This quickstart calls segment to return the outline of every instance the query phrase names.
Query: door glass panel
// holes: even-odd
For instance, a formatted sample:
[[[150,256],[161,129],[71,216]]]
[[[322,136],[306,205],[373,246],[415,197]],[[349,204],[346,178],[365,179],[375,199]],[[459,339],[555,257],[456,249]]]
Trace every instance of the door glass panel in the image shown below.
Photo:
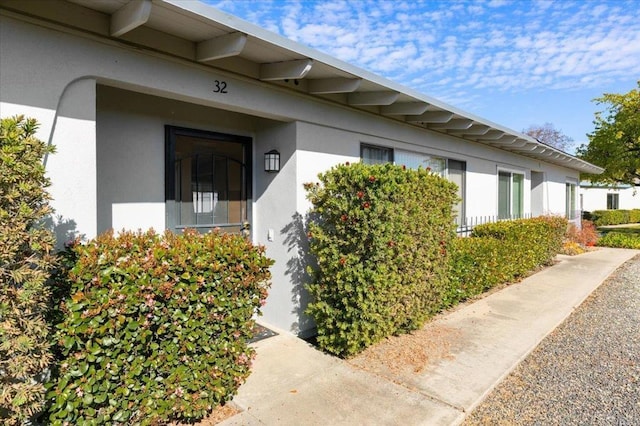
[[[510,214],[511,194],[511,173],[507,172],[499,172],[498,179],[498,219],[504,219],[509,218]]]
[[[511,218],[518,218],[522,217],[523,213],[523,201],[524,175],[513,173],[512,176],[512,205]]]

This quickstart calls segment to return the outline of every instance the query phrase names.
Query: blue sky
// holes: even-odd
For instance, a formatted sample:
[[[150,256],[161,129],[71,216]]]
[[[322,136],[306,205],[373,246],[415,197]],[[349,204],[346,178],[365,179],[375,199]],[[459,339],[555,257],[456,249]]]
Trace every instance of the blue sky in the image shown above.
[[[556,0],[427,0],[396,1],[390,0],[205,0],[211,5],[260,26],[436,98],[467,111],[518,131],[548,122],[573,139],[576,146],[587,141],[586,134],[593,130],[594,113],[603,108],[590,101],[604,93],[624,93],[635,88],[640,77],[640,0]]]

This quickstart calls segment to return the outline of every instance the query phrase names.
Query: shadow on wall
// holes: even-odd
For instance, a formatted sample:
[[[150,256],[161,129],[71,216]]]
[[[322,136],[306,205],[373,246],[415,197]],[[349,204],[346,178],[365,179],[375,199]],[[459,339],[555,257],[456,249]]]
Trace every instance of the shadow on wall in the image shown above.
[[[288,252],[291,256],[287,262],[285,274],[289,276],[292,284],[292,290],[291,299],[293,308],[292,312],[299,320],[292,325],[292,329],[297,331],[300,337],[309,337],[316,334],[315,328],[315,324],[312,318],[304,313],[310,300],[310,296],[306,287],[309,282],[310,284],[311,277],[307,272],[307,266],[315,267],[315,263],[309,252],[309,247],[307,233],[308,217],[304,217],[299,213],[295,213],[292,217],[292,221],[285,226],[281,231]]]
[[[60,250],[64,249],[67,243],[74,240],[79,237],[84,239],[84,235],[79,234],[77,230],[77,223],[72,219],[66,219],[59,215],[51,215],[44,219],[43,225],[54,233],[55,239],[55,245],[56,249]]]

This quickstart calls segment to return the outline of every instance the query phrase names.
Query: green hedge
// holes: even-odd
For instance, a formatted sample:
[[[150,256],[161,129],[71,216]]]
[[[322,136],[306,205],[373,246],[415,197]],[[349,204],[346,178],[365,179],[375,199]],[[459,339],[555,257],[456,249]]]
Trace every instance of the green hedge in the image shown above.
[[[60,352],[59,371],[50,385],[49,418],[52,424],[162,424],[170,420],[191,421],[202,418],[218,405],[229,400],[248,375],[253,352],[246,342],[252,336],[253,316],[265,300],[271,260],[265,257],[262,248],[254,246],[242,236],[214,233],[201,235],[192,230],[178,236],[168,232],[161,236],[150,231],[145,233],[104,234],[87,244],[73,247],[74,267],[69,273],[71,296],[63,305],[64,321],[58,325],[56,337]]]
[[[599,239],[597,243],[598,246],[610,247],[619,248],[640,249],[640,234],[621,232],[614,232],[609,232]]]
[[[448,283],[448,248],[455,235],[452,207],[456,199],[456,186],[428,170],[406,170],[401,166],[352,164],[346,163],[319,175],[320,184],[305,184],[309,199],[313,205],[310,215],[310,251],[315,257],[318,267],[310,272],[314,279],[308,287],[313,300],[307,311],[316,321],[319,346],[329,352],[342,356],[349,356],[357,353],[387,336],[418,328],[439,309]]]
[[[603,226],[624,224],[633,223],[640,223],[640,209],[635,209],[631,210],[598,210],[591,213],[592,220],[596,226]]]
[[[563,238],[567,229],[567,220],[559,217],[541,217],[537,218],[508,221],[476,226],[469,238],[457,238],[453,244],[450,265],[451,284],[443,302],[444,307],[452,306],[465,299],[481,293],[499,284],[510,282],[523,276],[540,266],[551,264],[556,254],[561,251]]]
[[[551,264],[555,255],[561,251],[563,239],[566,233],[568,224],[565,218],[554,216],[533,218],[479,225],[472,232],[472,237],[489,237],[496,238],[513,247],[512,259],[517,260],[517,273],[521,274],[542,265]]]

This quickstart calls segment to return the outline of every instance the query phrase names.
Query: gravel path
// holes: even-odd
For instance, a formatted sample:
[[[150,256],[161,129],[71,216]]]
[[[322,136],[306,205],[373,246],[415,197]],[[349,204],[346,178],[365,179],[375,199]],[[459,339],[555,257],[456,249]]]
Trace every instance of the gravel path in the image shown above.
[[[562,324],[543,341],[487,398],[465,421],[464,425],[611,425],[623,426],[640,425],[640,255],[622,266],[600,287]]]

